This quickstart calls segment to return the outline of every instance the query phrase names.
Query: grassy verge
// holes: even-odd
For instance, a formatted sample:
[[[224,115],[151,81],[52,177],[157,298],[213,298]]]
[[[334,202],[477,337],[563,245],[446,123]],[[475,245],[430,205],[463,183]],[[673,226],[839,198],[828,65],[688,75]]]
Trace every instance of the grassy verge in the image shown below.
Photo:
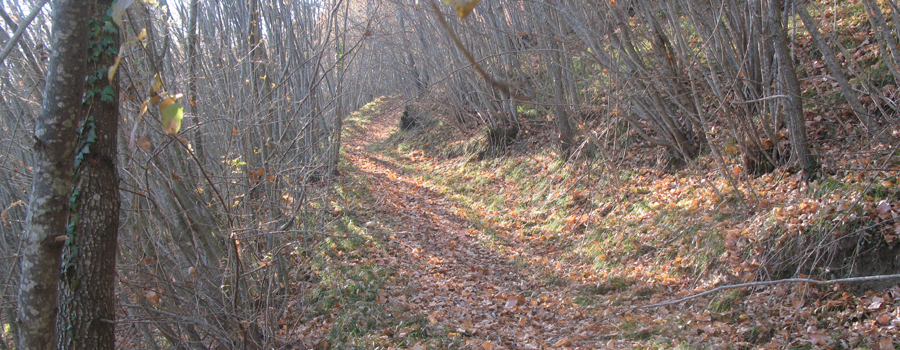
[[[477,137],[470,138],[435,120],[422,130],[396,133],[379,151],[408,167],[404,170],[422,179],[427,186],[451,200],[454,213],[470,221],[486,237],[485,246],[502,246],[513,240],[554,257],[550,263],[546,258],[514,258],[509,263],[546,271],[540,275],[547,285],[582,281],[574,302],[591,311],[670,299],[678,293],[722,284],[798,276],[828,278],[895,273],[889,270],[898,247],[897,228],[898,196],[897,177],[887,173],[863,170],[875,162],[846,154],[830,157],[819,180],[803,183],[800,175],[783,169],[757,178],[737,176],[735,185],[722,177],[713,158],[701,157],[682,171],[667,172],[659,167],[633,164],[606,164],[589,159],[565,163],[556,160],[552,149],[517,145],[504,157],[475,161]],[[684,333],[666,331],[667,323],[642,322],[647,318],[623,318],[615,323],[619,330],[604,338],[677,348],[696,341],[698,334],[756,346],[801,337],[803,331],[775,333],[772,327],[786,317],[760,305],[789,300],[776,289],[754,294],[740,290],[700,299],[691,305],[674,306],[687,312],[665,317],[666,322],[680,322],[685,325],[713,324],[722,329]],[[836,326],[843,314],[823,312],[818,314],[823,323]],[[879,159],[877,163],[896,168],[900,163],[896,157]],[[868,287],[839,286],[834,289],[860,293]],[[788,296],[813,293],[808,289],[789,288]],[[853,330],[846,328],[833,339],[845,339]],[[726,160],[731,166],[741,163],[736,155]],[[886,149],[872,149],[870,153],[888,155]],[[837,294],[814,294],[822,297],[837,298]],[[754,313],[765,318],[747,318]],[[538,143],[527,139],[519,144]],[[622,171],[606,171],[617,166]]]

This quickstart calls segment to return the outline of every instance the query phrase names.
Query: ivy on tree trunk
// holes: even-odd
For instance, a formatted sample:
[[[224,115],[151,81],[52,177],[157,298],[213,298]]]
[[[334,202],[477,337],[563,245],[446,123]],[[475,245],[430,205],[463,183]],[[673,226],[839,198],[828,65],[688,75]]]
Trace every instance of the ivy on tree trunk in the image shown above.
[[[99,0],[92,12],[90,22],[90,39],[85,99],[80,124],[75,166],[75,188],[71,198],[73,216],[67,234],[69,238],[65,244],[59,288],[59,314],[57,323],[58,349],[115,349],[115,268],[120,206],[117,166],[118,94],[118,79],[108,80],[108,67],[113,65],[119,49],[119,34],[112,19],[107,12],[113,0]]]

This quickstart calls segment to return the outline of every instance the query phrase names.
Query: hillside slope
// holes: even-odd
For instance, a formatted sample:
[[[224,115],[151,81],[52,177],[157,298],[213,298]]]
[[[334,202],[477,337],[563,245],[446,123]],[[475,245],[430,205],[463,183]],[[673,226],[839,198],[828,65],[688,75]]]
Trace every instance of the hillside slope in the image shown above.
[[[559,163],[540,149],[477,162],[470,157],[445,158],[448,143],[436,139],[462,137],[434,120],[425,123],[425,131],[398,132],[400,109],[396,100],[380,99],[351,117],[345,157],[334,203],[335,231],[320,258],[313,263],[319,276],[306,292],[310,312],[293,334],[304,337],[304,344],[343,348],[481,349],[606,348],[853,348],[894,349],[900,325],[900,288],[893,279],[879,284],[833,284],[785,283],[727,290],[669,305],[646,308],[640,306],[678,299],[719,286],[791,276],[810,259],[849,259],[809,266],[837,266],[853,260],[856,271],[836,271],[830,276],[841,277],[868,272],[879,272],[877,264],[893,261],[884,255],[895,246],[874,249],[861,240],[853,250],[816,247],[826,235],[854,235],[845,223],[894,214],[892,201],[862,195],[855,205],[846,195],[860,190],[861,184],[815,183],[807,186],[795,175],[780,173],[754,180],[756,198],[741,200],[722,192],[728,186],[700,168],[672,175],[654,167],[627,170],[613,184],[590,163]]]

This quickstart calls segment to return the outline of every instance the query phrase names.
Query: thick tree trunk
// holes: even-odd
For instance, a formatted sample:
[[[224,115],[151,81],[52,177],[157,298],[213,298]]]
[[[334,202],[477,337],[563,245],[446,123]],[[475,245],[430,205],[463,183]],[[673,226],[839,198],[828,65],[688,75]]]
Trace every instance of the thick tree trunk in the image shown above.
[[[69,200],[72,190],[76,121],[81,112],[85,73],[88,32],[87,20],[89,13],[90,2],[79,0],[60,0],[54,2],[52,17],[52,47],[42,109],[34,128],[35,165],[27,220],[28,224],[21,255],[21,281],[19,287],[18,305],[19,339],[18,349],[50,349],[55,347],[57,292],[60,256],[64,241],[69,214]]]
[[[800,87],[790,53],[786,31],[782,23],[782,16],[783,2],[779,0],[771,0],[769,4],[769,19],[772,30],[776,55],[777,55],[779,71],[783,81],[783,87],[787,95],[786,119],[789,127],[789,135],[794,159],[802,169],[806,171],[805,178],[810,179],[814,178],[818,167],[815,159],[810,153],[807,139]]]
[[[115,26],[111,20],[105,22],[101,17],[111,5],[112,0],[99,0],[92,12],[91,44],[89,50],[89,58],[88,67],[88,77],[101,77],[87,80],[86,89],[94,92],[93,97],[85,102],[77,157],[84,156],[75,163],[76,174],[75,185],[76,190],[72,196],[75,207],[68,240],[64,248],[62,278],[59,285],[59,316],[57,320],[58,349],[115,349],[115,288],[117,236],[119,223],[120,201],[118,190],[117,157],[118,101],[118,80],[109,81],[103,72],[114,63],[116,55],[112,54],[119,46],[119,33],[102,29]]]

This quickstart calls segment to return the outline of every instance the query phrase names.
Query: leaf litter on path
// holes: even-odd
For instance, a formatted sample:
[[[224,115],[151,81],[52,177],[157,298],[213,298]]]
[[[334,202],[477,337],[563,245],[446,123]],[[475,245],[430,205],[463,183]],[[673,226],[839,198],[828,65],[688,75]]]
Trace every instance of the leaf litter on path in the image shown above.
[[[416,150],[394,157],[389,151],[400,113],[385,107],[352,136],[346,139],[345,157],[368,183],[368,202],[358,204],[370,211],[363,226],[368,230],[379,231],[384,250],[376,260],[395,272],[375,300],[381,304],[394,303],[425,318],[429,332],[404,343],[397,338],[412,337],[416,327],[373,333],[384,334],[371,343],[373,348],[570,349],[617,348],[719,348],[858,347],[893,349],[900,325],[900,287],[859,297],[843,291],[843,286],[814,287],[802,284],[741,290],[700,298],[687,303],[642,310],[633,307],[686,296],[728,282],[720,277],[709,276],[708,281],[666,277],[660,280],[651,276],[653,271],[675,271],[677,263],[686,264],[693,258],[688,251],[677,255],[668,266],[652,266],[658,262],[642,258],[648,251],[640,247],[625,259],[625,265],[601,271],[570,256],[568,251],[550,242],[571,239],[559,234],[527,237],[514,233],[521,225],[514,221],[532,222],[550,214],[540,208],[512,209],[505,213],[482,207],[478,211],[466,210],[454,199],[467,195],[433,187],[421,169],[438,172],[460,166],[456,161],[434,159]],[[651,194],[675,196],[705,188],[692,182],[647,173],[638,176],[658,187]],[[494,173],[481,191],[508,194],[523,191]],[[735,250],[747,243],[747,230],[732,228],[723,240],[726,250]],[[635,219],[642,228],[648,223],[639,216],[623,212],[619,206],[609,205],[602,210],[604,216]],[[573,230],[591,220],[588,210],[566,219],[565,230]],[[820,204],[800,201],[785,208],[790,211],[814,213]],[[665,199],[651,199],[652,207],[663,206]],[[670,243],[682,239],[684,234],[664,238]],[[887,212],[886,205],[874,206],[874,212]],[[726,252],[722,259],[740,260]],[[760,189],[777,194],[778,188]],[[706,220],[710,213],[698,212]],[[687,206],[697,207],[697,203],[685,202]],[[446,341],[429,341],[440,337]]]

